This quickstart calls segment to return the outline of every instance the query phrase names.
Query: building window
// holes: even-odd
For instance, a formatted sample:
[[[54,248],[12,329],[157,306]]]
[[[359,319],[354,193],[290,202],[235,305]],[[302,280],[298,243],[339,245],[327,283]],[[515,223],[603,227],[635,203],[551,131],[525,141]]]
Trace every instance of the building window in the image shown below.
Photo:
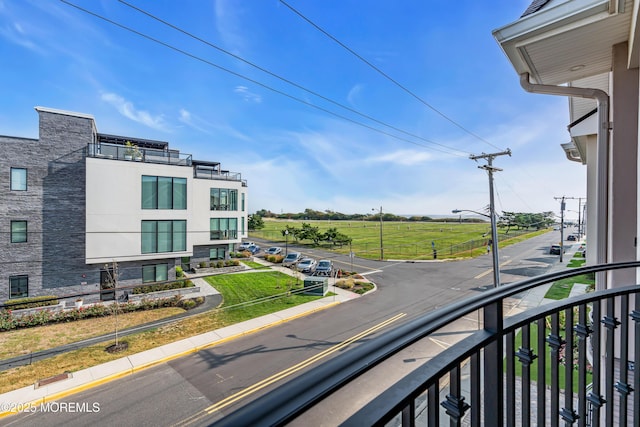
[[[225,248],[210,248],[210,254],[209,259],[212,260],[221,260],[225,259],[226,253]]]
[[[241,193],[241,211],[245,211],[245,193]]]
[[[157,176],[150,176],[142,175],[142,209],[170,209],[179,210],[186,209],[187,192],[186,187],[187,182],[186,178],[161,177]]]
[[[18,243],[27,242],[27,221],[22,220],[18,221],[11,221],[11,243]]]
[[[243,217],[241,217],[241,234],[244,235],[245,233],[245,218]]]
[[[210,188],[210,209],[213,210],[229,211],[233,211],[237,210],[237,198],[238,192],[237,190],[220,188]]]
[[[10,298],[21,298],[28,297],[28,276],[24,275],[25,276],[12,276],[9,278],[10,282]]]
[[[143,283],[152,282],[168,281],[168,264],[155,264],[153,265],[144,265],[142,268],[142,273]]]
[[[11,180],[10,189],[13,191],[27,191],[27,169],[21,168],[11,168]]]
[[[159,221],[142,221],[141,230],[141,249],[142,253],[156,253],[186,251],[186,220],[161,220]]]
[[[220,240],[237,239],[237,218],[210,218],[210,240]]]

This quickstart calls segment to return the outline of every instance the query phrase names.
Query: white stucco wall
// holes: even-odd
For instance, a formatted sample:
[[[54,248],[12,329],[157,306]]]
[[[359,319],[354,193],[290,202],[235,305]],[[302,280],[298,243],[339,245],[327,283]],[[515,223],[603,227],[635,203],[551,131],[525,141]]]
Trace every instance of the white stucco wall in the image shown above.
[[[240,220],[244,217],[246,231],[246,212],[238,211],[210,211],[210,188],[232,188],[238,190],[238,208],[241,208],[241,192],[246,192],[246,188],[237,181],[198,179],[193,178],[193,169],[188,167],[94,158],[87,158],[86,189],[86,263],[101,263],[115,261],[126,261],[193,256],[193,246],[232,243],[239,242],[241,238],[246,236],[239,235],[237,239],[210,241],[210,218],[219,217],[238,217],[238,230],[243,230]],[[180,177],[187,178],[187,210],[158,210],[141,208],[141,175]],[[187,220],[187,240],[186,251],[181,252],[141,254],[141,220]]]

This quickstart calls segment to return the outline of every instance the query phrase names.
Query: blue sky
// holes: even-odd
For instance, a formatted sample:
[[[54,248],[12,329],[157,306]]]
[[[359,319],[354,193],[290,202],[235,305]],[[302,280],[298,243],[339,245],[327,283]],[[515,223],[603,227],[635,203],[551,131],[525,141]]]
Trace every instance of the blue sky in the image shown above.
[[[462,1],[434,0],[375,1],[347,0],[286,0],[288,4],[421,99],[419,100],[336,43],[278,0],[127,0],[132,5],[272,73],[266,73],[143,14],[116,0],[68,0],[79,6],[185,52],[191,57],[55,0],[0,0],[0,53],[4,64],[0,69],[0,134],[37,138],[38,126],[34,105],[93,114],[99,132],[164,141],[199,160],[216,161],[249,181],[249,211],[297,212],[309,209],[368,214],[374,208],[397,214],[448,214],[453,209],[483,210],[489,202],[488,176],[468,154],[493,153],[510,147],[514,154],[497,158],[493,165],[504,170],[495,174],[496,210],[526,212],[554,211],[559,214],[558,196],[585,197],[586,167],[567,160],[559,144],[569,142],[567,99],[526,93],[519,86],[518,77],[490,32],[519,18],[530,0]],[[578,200],[568,202],[568,210],[578,210]]]

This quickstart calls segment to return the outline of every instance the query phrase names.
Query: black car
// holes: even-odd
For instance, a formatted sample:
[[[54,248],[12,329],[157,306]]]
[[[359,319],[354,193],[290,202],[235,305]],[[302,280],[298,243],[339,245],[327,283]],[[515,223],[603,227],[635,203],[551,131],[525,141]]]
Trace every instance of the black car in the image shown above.
[[[561,246],[559,245],[553,245],[550,247],[549,254],[556,255],[560,255],[562,250]]]
[[[569,235],[567,238],[568,241],[577,241],[577,236],[573,235]]]

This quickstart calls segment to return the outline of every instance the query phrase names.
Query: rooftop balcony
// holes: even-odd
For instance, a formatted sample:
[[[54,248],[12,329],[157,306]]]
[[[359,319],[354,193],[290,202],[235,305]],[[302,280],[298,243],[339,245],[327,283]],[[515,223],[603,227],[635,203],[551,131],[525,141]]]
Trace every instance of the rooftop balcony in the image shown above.
[[[251,425],[310,425],[311,420],[322,420],[326,425],[379,426],[449,425],[453,426],[536,425],[544,426],[573,425],[586,426],[639,425],[633,415],[640,412],[640,377],[634,369],[640,353],[640,285],[598,291],[541,305],[526,307],[518,313],[507,316],[507,308],[525,294],[554,281],[583,274],[640,267],[640,261],[565,270],[497,288],[432,312],[361,344],[299,376],[219,420],[215,425],[224,426]],[[409,372],[394,375],[403,360],[396,357],[413,347],[427,344],[445,334],[460,336],[454,344],[431,355],[425,352],[424,363]],[[476,319],[478,327],[469,328],[469,319]]]
[[[190,154],[183,154],[176,150],[172,150],[168,149],[168,145],[163,146],[159,143],[155,144],[160,148],[149,148],[142,144],[133,147],[117,143],[99,142],[101,143],[89,143],[87,149],[87,156],[97,158],[115,160],[182,166],[193,167],[194,178],[203,179],[234,181],[241,181],[243,186],[247,187],[246,180],[242,180],[240,173],[232,172],[226,170],[222,170],[220,163],[194,160]],[[151,145],[151,141],[145,145]]]
[[[86,156],[91,157],[115,160],[130,161],[135,161],[147,163],[153,163],[183,166],[192,166],[192,156],[189,154],[183,154],[175,150],[135,147],[135,149],[121,144],[101,143],[97,144],[89,143]]]

